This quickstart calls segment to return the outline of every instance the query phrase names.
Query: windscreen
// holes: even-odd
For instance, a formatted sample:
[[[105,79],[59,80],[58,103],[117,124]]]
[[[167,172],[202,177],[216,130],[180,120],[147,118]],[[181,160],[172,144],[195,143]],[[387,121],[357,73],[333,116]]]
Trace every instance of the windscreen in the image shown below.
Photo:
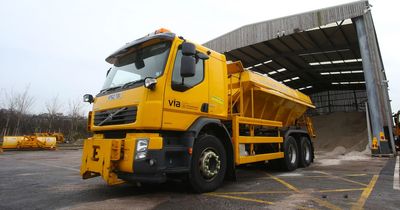
[[[111,88],[122,87],[128,83],[133,83],[136,81],[141,81],[148,77],[156,78],[163,74],[168,56],[170,50],[171,42],[167,42],[163,41],[152,45],[144,46],[146,44],[142,44],[130,50],[130,52],[117,59],[107,76],[102,89],[103,91]]]

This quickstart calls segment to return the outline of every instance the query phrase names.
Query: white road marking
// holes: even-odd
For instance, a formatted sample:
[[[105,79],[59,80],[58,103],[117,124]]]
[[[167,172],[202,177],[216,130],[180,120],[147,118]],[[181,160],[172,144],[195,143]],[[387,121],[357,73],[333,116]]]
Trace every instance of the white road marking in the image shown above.
[[[42,174],[44,173],[22,173],[20,174],[16,174],[16,176],[32,176]]]
[[[400,156],[397,156],[396,161],[395,167],[394,170],[393,188],[394,189],[396,190],[400,190],[400,186],[399,173],[399,161],[400,157],[399,159]]]
[[[41,163],[32,161],[20,160],[23,162],[25,162],[34,164],[46,166],[51,167],[66,169],[68,170],[80,172],[80,170],[75,168],[62,166],[59,166],[52,164]]]
[[[286,177],[301,176],[305,176],[303,174],[299,173],[281,173],[283,174],[278,174],[277,176],[282,177]]]
[[[66,169],[68,170],[80,172],[80,170],[75,168],[63,166],[59,166],[52,164],[48,164],[36,161],[30,161],[17,159],[17,161],[18,161],[34,164],[46,166],[51,167]],[[16,160],[16,159],[8,157],[4,157],[4,159],[11,159]],[[1,160],[1,156],[0,158]]]

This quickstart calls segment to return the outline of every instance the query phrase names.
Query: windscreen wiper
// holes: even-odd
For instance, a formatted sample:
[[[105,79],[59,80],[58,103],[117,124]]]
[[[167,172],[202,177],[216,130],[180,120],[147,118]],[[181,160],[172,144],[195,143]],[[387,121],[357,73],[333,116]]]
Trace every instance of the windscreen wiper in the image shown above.
[[[100,93],[104,93],[109,91],[121,88],[123,86],[114,86],[116,87],[112,87],[101,90]]]
[[[145,79],[139,79],[141,80],[137,80],[126,83],[123,85],[122,85],[121,89],[126,88],[135,84],[142,82],[144,82]]]

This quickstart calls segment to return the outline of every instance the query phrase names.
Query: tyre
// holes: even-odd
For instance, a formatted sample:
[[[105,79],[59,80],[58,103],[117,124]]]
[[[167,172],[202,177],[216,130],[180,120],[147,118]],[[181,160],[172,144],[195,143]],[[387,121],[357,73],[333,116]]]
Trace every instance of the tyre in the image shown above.
[[[280,159],[281,164],[280,164],[282,169],[286,171],[292,171],[296,169],[297,169],[299,161],[298,156],[298,149],[296,141],[293,136],[289,136],[284,142],[284,158],[282,159]]]
[[[307,167],[311,164],[313,155],[312,154],[312,150],[310,140],[306,137],[302,136],[304,137],[300,137],[299,154],[299,166],[302,167]]]
[[[199,193],[214,191],[215,190],[222,185],[227,168],[226,163],[226,152],[222,143],[215,136],[209,135],[203,135],[197,139],[194,145],[193,150],[193,154],[191,163],[191,167],[189,175],[189,181],[191,186],[193,190]]]

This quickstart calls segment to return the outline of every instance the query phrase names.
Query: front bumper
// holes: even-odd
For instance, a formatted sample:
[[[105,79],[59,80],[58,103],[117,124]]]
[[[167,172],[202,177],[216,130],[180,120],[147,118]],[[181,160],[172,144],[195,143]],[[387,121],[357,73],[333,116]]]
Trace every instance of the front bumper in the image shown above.
[[[125,139],[104,139],[103,134],[96,134],[91,138],[85,140],[83,149],[82,162],[80,172],[81,176],[85,179],[100,176],[110,185],[113,185],[125,182],[117,176],[120,173],[134,173],[136,167],[144,164],[142,163],[150,162],[148,158],[152,158],[150,154],[155,153],[162,150],[163,146],[163,139],[157,134],[148,134],[143,133],[139,134],[127,134]],[[137,139],[142,139],[145,138],[149,140],[148,149],[148,154],[146,158],[135,162],[136,144]],[[154,164],[152,166],[148,165],[150,171],[157,171],[158,167]]]
[[[161,183],[166,181],[167,174],[174,173],[181,173],[189,171],[190,156],[188,148],[191,145],[178,144],[168,145],[172,142],[177,143],[187,142],[181,139],[178,141],[172,141],[166,137],[162,137],[157,133],[134,133],[126,135],[125,139],[105,139],[102,134],[96,134],[91,138],[85,140],[84,144],[81,169],[80,171],[81,175],[84,179],[100,176],[110,185],[120,184],[126,181],[133,182],[142,182]],[[146,158],[135,160],[136,150],[136,145],[137,139],[149,139]]]

